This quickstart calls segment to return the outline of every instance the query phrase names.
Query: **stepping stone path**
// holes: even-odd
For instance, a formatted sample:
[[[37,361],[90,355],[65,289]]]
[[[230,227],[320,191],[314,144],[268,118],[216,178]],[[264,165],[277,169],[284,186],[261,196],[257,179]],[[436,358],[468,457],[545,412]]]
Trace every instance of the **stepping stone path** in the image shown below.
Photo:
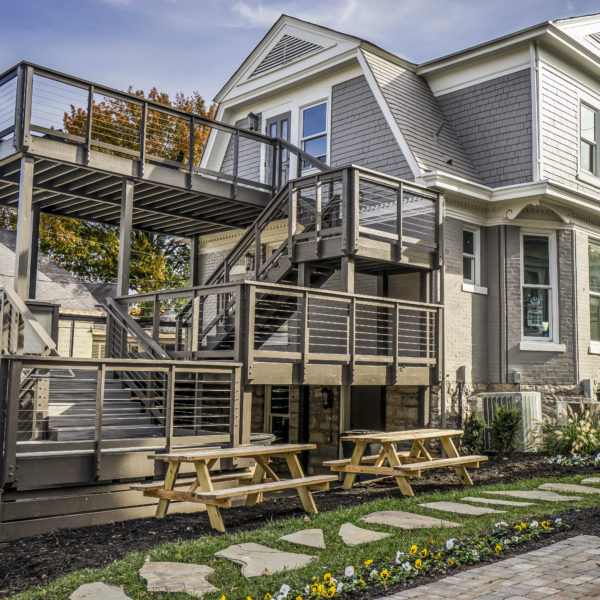
[[[216,553],[215,556],[228,559],[238,564],[242,565],[242,574],[247,578],[257,577],[265,575],[270,575],[282,571],[296,569],[305,566],[312,561],[315,557],[311,555],[293,553],[285,552],[267,547],[263,545],[254,543],[243,543],[230,546],[227,548]]]
[[[586,484],[600,484],[600,477],[593,476],[593,477],[586,478],[581,481],[581,483]]]
[[[146,580],[148,592],[185,592],[201,599],[205,593],[218,590],[206,578],[215,572],[210,566],[184,563],[162,562],[146,562],[139,572],[140,577]]]
[[[420,506],[452,513],[471,516],[480,516],[486,514],[491,514],[495,513],[504,515],[505,511],[459,503],[457,502],[452,502],[438,501],[440,502],[435,502],[420,504]]]
[[[523,507],[530,506],[534,503],[528,502],[512,501],[493,498],[473,497],[464,497],[460,499],[463,501],[490,504],[494,505],[512,507]]]
[[[456,527],[461,526],[461,524],[441,519],[423,515],[400,511],[380,511],[364,516],[361,520],[367,523],[371,523],[391,526],[403,529],[441,528]]]
[[[338,533],[339,535],[347,546],[355,546],[379,540],[387,537],[391,534],[368,530],[358,527],[347,521],[346,523],[342,524]]]
[[[322,529],[308,529],[282,536],[280,539],[293,544],[307,546],[322,549],[326,548],[324,537]]]
[[[546,483],[539,486],[539,489],[544,490],[548,490],[558,492],[566,492],[588,494],[596,494],[600,493],[600,488],[596,488],[583,485],[572,484],[562,483]]]
[[[565,496],[551,491],[531,490],[507,490],[503,491],[485,491],[481,493],[520,498],[531,500],[537,500],[549,502],[572,502],[581,500],[581,497],[575,496]]]
[[[114,586],[99,582],[94,582],[81,585],[69,596],[69,600],[131,600],[129,596],[125,594],[121,587]]]

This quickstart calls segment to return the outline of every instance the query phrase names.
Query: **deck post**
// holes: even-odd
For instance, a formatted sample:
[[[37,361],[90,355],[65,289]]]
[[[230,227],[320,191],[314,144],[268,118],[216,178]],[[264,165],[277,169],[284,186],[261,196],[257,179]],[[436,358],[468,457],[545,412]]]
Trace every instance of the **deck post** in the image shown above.
[[[32,157],[24,156],[21,160],[17,223],[17,231],[15,253],[14,288],[20,297],[25,301],[29,299],[30,289],[30,283],[31,251],[32,227],[33,223],[32,212],[33,185],[34,175],[34,161]]]
[[[190,287],[196,287],[200,285],[199,260],[199,234],[193,234],[190,238]]]
[[[124,179],[122,187],[119,246],[117,288],[116,292],[117,296],[125,296],[129,294],[130,267],[131,245],[131,238],[134,192],[134,181],[130,179]]]
[[[32,205],[30,250],[28,271],[29,281],[29,299],[36,299],[37,277],[38,256],[39,246],[40,207],[38,203]]]
[[[348,293],[353,294],[354,292],[355,270],[354,257],[344,256],[341,259],[341,283],[342,291]]]

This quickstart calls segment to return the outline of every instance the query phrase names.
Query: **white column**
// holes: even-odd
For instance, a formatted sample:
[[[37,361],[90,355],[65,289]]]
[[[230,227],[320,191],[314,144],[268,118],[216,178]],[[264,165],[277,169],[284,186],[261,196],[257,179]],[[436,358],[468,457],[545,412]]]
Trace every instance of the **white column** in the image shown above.
[[[134,192],[134,181],[129,179],[124,179],[122,188],[121,205],[120,226],[119,249],[118,271],[117,282],[117,296],[123,296],[128,295],[129,291],[130,270],[131,238]]]

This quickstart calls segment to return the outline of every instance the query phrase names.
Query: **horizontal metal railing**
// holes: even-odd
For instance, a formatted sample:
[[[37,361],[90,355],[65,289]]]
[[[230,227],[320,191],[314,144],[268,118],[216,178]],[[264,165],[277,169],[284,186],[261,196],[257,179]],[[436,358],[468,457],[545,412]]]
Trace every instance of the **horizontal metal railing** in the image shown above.
[[[294,243],[311,242],[318,244],[329,238],[340,237],[342,241],[341,251],[345,254],[354,254],[362,237],[392,245],[394,258],[400,262],[406,249],[416,248],[426,253],[435,253],[434,268],[440,265],[441,215],[441,195],[421,186],[358,166],[353,165],[295,179],[279,192],[244,234],[206,281],[208,285],[232,281],[232,273],[246,272],[257,280],[268,280],[270,272],[283,257],[294,257]],[[261,251],[261,239],[266,229],[278,223],[287,225],[287,235],[277,250],[267,258]]]
[[[163,306],[171,301],[186,305],[185,331],[175,331],[178,321],[172,320],[174,347],[169,351],[172,356],[198,359],[207,358],[236,360],[247,365],[266,360],[297,363],[324,361],[330,364],[372,364],[437,366],[439,361],[439,337],[442,307],[438,305],[253,281],[230,283],[121,297],[117,299],[123,309],[136,313],[140,324],[150,336],[161,328],[160,315]]]
[[[190,173],[274,192],[285,183],[282,154],[288,152],[296,156],[298,165],[305,163],[318,170],[328,170],[327,165],[286,141],[234,126],[141,97],[27,62],[22,62],[0,74],[0,141],[12,139],[17,151],[27,149],[31,136],[40,136],[80,145],[88,154],[93,150],[128,158],[139,163],[139,175],[143,176],[145,166],[149,163],[186,170]],[[209,137],[217,133],[227,137],[227,167],[216,171],[200,166]],[[244,171],[243,154],[249,152],[264,156],[271,166],[270,181],[261,180],[260,175]]]
[[[173,447],[215,444],[237,444],[241,441],[239,367],[236,363],[165,361],[134,359],[80,359],[56,357],[4,356],[0,358],[0,413],[2,420],[0,431],[3,443],[2,481],[4,485],[14,483],[17,477],[15,468],[20,456],[33,455],[42,457],[48,453],[94,453],[93,475],[83,477],[90,481],[101,478],[103,453],[149,448],[158,451],[170,451]],[[35,385],[25,396],[22,392],[22,373],[36,371]]]

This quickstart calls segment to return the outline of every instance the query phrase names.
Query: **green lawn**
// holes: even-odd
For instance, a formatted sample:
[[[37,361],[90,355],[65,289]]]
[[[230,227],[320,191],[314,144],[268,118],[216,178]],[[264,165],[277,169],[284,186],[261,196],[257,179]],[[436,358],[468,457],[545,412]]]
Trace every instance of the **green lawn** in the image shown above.
[[[479,517],[467,517],[438,512],[420,507],[420,503],[443,500],[458,501],[464,496],[476,496],[484,489],[535,489],[542,483],[553,481],[578,483],[584,476],[560,478],[537,478],[506,485],[481,486],[444,493],[423,494],[414,498],[387,498],[311,516],[309,525],[301,517],[266,523],[263,527],[251,531],[212,537],[206,536],[195,540],[158,546],[148,553],[131,554],[103,569],[85,569],[64,576],[45,586],[33,588],[14,597],[20,600],[49,599],[65,599],[82,583],[98,581],[124,586],[126,593],[133,599],[146,599],[153,596],[168,599],[189,599],[188,594],[149,594],[137,574],[147,555],[154,561],[175,561],[210,565],[215,571],[211,581],[220,591],[206,596],[207,600],[218,599],[224,593],[228,599],[263,598],[267,593],[274,594],[284,582],[294,588],[304,587],[315,576],[322,578],[324,573],[340,574],[347,565],[361,565],[366,560],[394,559],[397,550],[406,552],[413,543],[423,548],[432,539],[438,546],[450,538],[464,538],[478,532],[492,529],[496,521],[503,520],[508,522],[548,516],[574,507],[581,508],[600,505],[600,494],[589,494],[577,503],[552,503],[538,502],[528,507],[494,507],[507,511],[502,515],[486,515]],[[226,560],[214,558],[214,553],[232,544],[244,542],[254,542],[292,552],[303,552],[317,556],[308,567],[284,573],[246,580],[241,574],[240,567]],[[379,510],[401,510],[435,516],[462,523],[461,527],[448,529],[400,530],[390,527],[362,524],[365,528],[393,533],[389,538],[361,546],[346,547],[337,534],[340,524],[349,521],[361,526],[360,516]],[[281,536],[305,528],[321,528],[324,532],[327,549],[301,548],[279,540]],[[317,505],[320,494],[315,494]]]

